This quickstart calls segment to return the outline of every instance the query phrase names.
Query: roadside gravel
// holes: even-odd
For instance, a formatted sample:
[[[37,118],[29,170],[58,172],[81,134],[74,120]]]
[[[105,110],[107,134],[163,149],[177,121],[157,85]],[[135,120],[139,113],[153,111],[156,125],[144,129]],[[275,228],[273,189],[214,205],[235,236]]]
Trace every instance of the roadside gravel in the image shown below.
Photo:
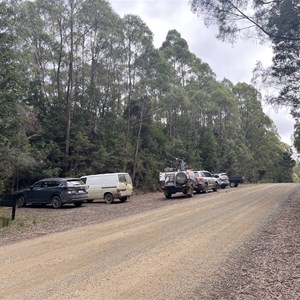
[[[298,186],[276,210],[254,236],[249,240],[245,242],[241,248],[230,256],[226,262],[215,275],[209,287],[205,287],[199,286],[192,295],[188,295],[186,299],[208,299],[229,300],[233,299],[246,300],[255,300],[259,299],[270,300],[278,299],[295,300],[300,299],[300,188]]]
[[[134,195],[127,201],[124,204],[117,200],[112,204],[107,204],[103,202],[97,201],[90,203],[85,203],[80,207],[75,207],[72,205],[66,205],[59,209],[54,209],[50,206],[45,207],[41,206],[32,206],[20,208],[16,210],[16,220],[8,227],[0,228],[0,246],[13,243],[22,240],[36,237],[55,232],[59,232],[78,227],[88,225],[95,224],[130,215],[142,212],[164,206],[173,204],[182,201],[186,201],[186,197],[179,194],[168,200],[164,198],[163,193],[158,192],[154,193],[149,193],[142,195]],[[0,216],[11,217],[11,208],[0,208]]]

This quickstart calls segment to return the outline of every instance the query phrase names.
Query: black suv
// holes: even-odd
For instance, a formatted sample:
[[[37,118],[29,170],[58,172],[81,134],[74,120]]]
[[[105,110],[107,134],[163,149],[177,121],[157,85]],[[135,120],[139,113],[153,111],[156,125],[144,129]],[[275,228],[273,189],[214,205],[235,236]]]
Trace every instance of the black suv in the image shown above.
[[[81,206],[84,201],[88,199],[88,195],[85,184],[78,178],[47,178],[39,181],[34,184],[28,189],[17,192],[17,207],[22,207],[28,204],[43,204],[41,205],[51,204],[54,208],[58,208],[62,207],[65,203],[73,203],[77,207]]]

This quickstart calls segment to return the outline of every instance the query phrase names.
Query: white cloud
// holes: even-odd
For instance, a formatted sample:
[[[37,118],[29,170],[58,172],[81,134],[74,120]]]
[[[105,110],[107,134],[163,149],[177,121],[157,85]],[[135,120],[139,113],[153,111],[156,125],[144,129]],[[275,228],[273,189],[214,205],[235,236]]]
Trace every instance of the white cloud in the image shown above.
[[[260,45],[255,39],[247,40],[240,40],[235,44],[224,43],[216,39],[216,31],[212,28],[206,28],[201,18],[192,13],[188,1],[176,0],[110,0],[112,7],[122,18],[126,14],[132,14],[140,16],[154,34],[154,43],[155,47],[159,48],[165,39],[169,30],[176,29],[187,42],[191,51],[204,62],[208,63],[219,80],[226,78],[235,84],[239,82],[246,82],[250,84],[253,70],[257,61],[261,61],[265,67],[271,65],[272,53],[271,48],[267,45]],[[291,145],[292,143],[290,138],[293,132],[294,121],[286,110],[279,109],[277,112],[273,109],[269,107],[264,109],[265,113],[269,115],[274,122],[283,141]]]

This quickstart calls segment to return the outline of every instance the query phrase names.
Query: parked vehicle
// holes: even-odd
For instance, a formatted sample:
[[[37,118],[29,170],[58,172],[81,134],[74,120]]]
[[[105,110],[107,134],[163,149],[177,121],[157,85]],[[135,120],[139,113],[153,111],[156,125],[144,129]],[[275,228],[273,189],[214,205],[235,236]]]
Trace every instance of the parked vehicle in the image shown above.
[[[192,171],[186,170],[188,171],[174,171],[170,172],[160,173],[160,183],[166,199],[171,199],[173,193],[174,194],[180,192],[184,193],[188,197],[192,197],[196,181],[193,171]]]
[[[220,188],[223,189],[224,189],[228,186],[230,185],[229,179],[226,173],[215,173],[217,174],[212,174],[212,176],[216,178]]]
[[[68,203],[73,203],[77,207],[81,206],[84,201],[88,199],[88,195],[85,184],[78,178],[46,178],[39,181],[32,185],[29,189],[25,189],[17,192],[17,207],[22,207],[28,204],[39,204],[43,205],[50,204],[55,208],[59,208]]]
[[[195,191],[198,193],[205,193],[209,190],[218,191],[219,185],[217,179],[218,178],[213,177],[211,173],[209,171],[203,170],[199,170],[201,171],[194,171],[195,176],[196,178],[196,182]]]
[[[81,179],[88,187],[88,202],[91,202],[95,200],[103,200],[107,203],[113,203],[115,199],[119,199],[121,202],[125,202],[133,193],[133,186],[131,176],[127,173],[108,173],[104,174],[99,174],[83,176],[82,175]]]
[[[243,176],[231,176],[233,177],[229,177],[230,187],[237,187],[240,183],[244,183],[245,181],[245,177]]]

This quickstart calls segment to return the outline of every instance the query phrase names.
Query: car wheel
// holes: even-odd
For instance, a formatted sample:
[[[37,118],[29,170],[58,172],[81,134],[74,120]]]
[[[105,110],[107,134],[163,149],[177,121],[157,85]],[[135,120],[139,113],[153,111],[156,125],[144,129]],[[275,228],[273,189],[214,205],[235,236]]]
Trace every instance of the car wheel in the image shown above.
[[[223,185],[222,184],[221,189],[225,189],[226,187],[227,186]]]
[[[167,199],[171,199],[172,195],[171,193],[165,193],[165,198]]]
[[[62,206],[62,202],[60,197],[56,195],[56,196],[53,197],[51,201],[52,207],[56,209],[57,208],[61,208]]]
[[[105,202],[109,204],[113,203],[114,199],[113,195],[109,193],[108,193],[106,194],[105,194],[104,198]]]
[[[206,183],[202,191],[202,193],[207,193],[208,189],[208,184]]]
[[[94,199],[91,199],[87,200],[87,203],[91,203],[95,200]]]
[[[189,193],[187,195],[188,199],[189,198],[193,197],[193,192]]]
[[[219,187],[218,183],[215,183],[215,187],[213,189],[214,192],[217,192],[219,188]]]
[[[16,206],[19,208],[23,207],[27,204],[26,203],[25,199],[23,195],[22,195],[18,196],[18,197],[16,201]]]
[[[74,203],[75,208],[76,207],[80,207],[83,203],[83,201],[77,201],[75,202]]]
[[[125,202],[126,202],[127,198],[128,197],[121,197],[120,200],[122,203]]]

